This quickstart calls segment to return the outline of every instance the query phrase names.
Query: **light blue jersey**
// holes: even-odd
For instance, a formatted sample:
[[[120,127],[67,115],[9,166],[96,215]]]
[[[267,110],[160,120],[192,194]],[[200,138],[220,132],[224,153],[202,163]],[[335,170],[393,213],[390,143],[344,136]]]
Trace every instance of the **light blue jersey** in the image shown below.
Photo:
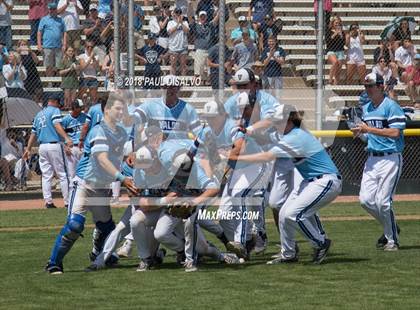
[[[145,103],[138,106],[133,115],[137,123],[144,124],[148,126],[157,126],[162,130],[166,138],[171,139],[184,139],[188,138],[188,132],[191,132],[198,136],[200,129],[200,121],[196,112],[195,108],[179,98],[177,103],[174,107],[170,108],[165,104],[163,99],[159,98]]]
[[[270,94],[262,90],[258,90],[256,97],[256,104],[258,104],[260,108],[260,120],[266,119],[272,116],[275,110],[280,104],[278,100]],[[238,96],[239,96],[239,92],[227,99],[224,105],[225,110],[228,114],[230,118],[238,119],[242,117],[236,101]]]
[[[82,127],[85,122],[86,122],[87,116],[84,112],[80,113],[78,117],[74,118],[71,114],[64,116],[62,120],[62,124],[63,128],[72,141],[74,145],[77,145],[79,142]]]
[[[76,170],[76,174],[79,178],[83,179],[91,157],[91,147],[93,143],[93,135],[95,131],[94,130],[90,130],[87,135],[85,141],[84,145],[83,154],[77,165]]]
[[[90,107],[90,108],[87,114],[87,119],[86,121],[89,126],[89,131],[96,125],[100,123],[101,122],[103,118],[103,114],[100,103],[99,103]]]
[[[91,139],[90,138],[91,150],[91,157],[84,176],[84,180],[88,183],[100,187],[106,188],[115,180],[115,176],[110,174],[100,165],[96,156],[100,153],[106,152],[108,155],[108,160],[117,168],[119,168],[122,162],[123,157],[124,145],[128,138],[128,137],[123,127],[117,125],[115,131],[108,127],[105,122],[102,121],[99,125],[94,127]]]
[[[310,133],[300,128],[295,127],[288,133],[282,136],[274,133],[270,136],[274,144],[269,151],[279,158],[291,158],[302,177],[307,180],[326,174],[334,174],[339,175],[339,171],[321,143]]]
[[[49,105],[38,113],[35,117],[33,121],[32,128],[32,133],[36,134],[39,144],[48,143],[52,143],[59,142],[61,139],[55,128],[55,124],[62,122],[62,117],[60,109]]]
[[[158,157],[163,167],[167,170],[169,174],[172,174],[171,168],[172,166],[173,160],[176,154],[183,153],[187,151],[192,151],[194,148],[194,141],[189,139],[171,139],[163,142],[160,146],[158,150]]]
[[[143,191],[142,195],[153,197],[163,197],[168,190],[169,185],[172,179],[167,170],[162,166],[159,172],[155,175],[151,174],[147,174],[143,169],[134,169],[134,173],[133,177],[135,182],[136,187]]]
[[[366,122],[368,126],[381,129],[386,128],[395,128],[400,129],[400,136],[396,139],[367,133],[368,142],[368,151],[373,152],[388,152],[393,153],[398,152],[402,152],[404,145],[403,130],[406,126],[406,119],[403,111],[395,101],[387,97],[385,97],[381,104],[376,109],[371,101],[363,106],[363,114],[362,119]]]
[[[232,148],[235,142],[241,139],[245,139],[245,148],[242,149],[240,154],[243,155],[253,154],[262,152],[262,149],[260,145],[258,145],[254,139],[246,135],[238,130],[238,121],[233,119],[227,118],[224,126],[219,133],[212,132],[216,135],[216,141],[218,149],[223,149],[226,151],[230,151]],[[249,163],[239,161],[235,164],[232,160],[227,163],[233,168],[241,169],[251,164]]]

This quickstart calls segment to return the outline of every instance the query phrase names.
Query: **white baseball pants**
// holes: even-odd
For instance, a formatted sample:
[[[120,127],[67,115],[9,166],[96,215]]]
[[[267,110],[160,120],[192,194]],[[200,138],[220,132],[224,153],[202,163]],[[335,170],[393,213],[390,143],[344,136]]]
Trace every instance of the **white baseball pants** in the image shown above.
[[[78,146],[73,146],[71,150],[71,154],[69,155],[65,154],[66,158],[67,170],[69,180],[73,180],[74,176],[75,177],[77,165],[80,160],[82,155],[82,151],[80,150]],[[73,182],[70,182],[70,187],[69,185],[70,193],[73,187]]]

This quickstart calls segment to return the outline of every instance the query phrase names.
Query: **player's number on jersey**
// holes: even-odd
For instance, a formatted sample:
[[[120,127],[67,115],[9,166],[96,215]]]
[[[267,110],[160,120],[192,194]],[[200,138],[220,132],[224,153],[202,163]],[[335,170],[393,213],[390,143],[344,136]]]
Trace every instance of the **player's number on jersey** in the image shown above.
[[[46,118],[47,117],[43,115],[43,117],[42,115],[39,119],[39,124],[41,128],[43,128],[47,126]]]

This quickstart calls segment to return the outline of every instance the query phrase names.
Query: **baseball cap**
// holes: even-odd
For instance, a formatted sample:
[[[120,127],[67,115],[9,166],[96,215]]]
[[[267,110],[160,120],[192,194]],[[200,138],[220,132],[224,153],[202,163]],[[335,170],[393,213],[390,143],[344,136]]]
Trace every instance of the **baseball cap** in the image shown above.
[[[233,77],[233,83],[236,85],[244,85],[249,83],[250,82],[255,80],[255,77],[252,71],[253,70],[241,68],[237,71]]]
[[[286,120],[289,118],[290,114],[297,111],[295,106],[286,104],[282,104],[282,105],[277,106],[274,111],[274,114],[269,118],[273,121],[281,121]]]
[[[148,39],[156,39],[159,37],[154,33],[150,32],[148,35]]]
[[[246,17],[244,16],[240,16],[238,19],[239,23],[240,22],[246,21]]]
[[[135,168],[138,169],[145,169],[149,168],[153,165],[154,159],[152,152],[147,146],[144,146],[137,150],[135,160]]]
[[[204,106],[204,108],[202,114],[205,117],[213,117],[220,116],[219,110],[218,103],[214,101],[208,101]]]
[[[167,75],[163,77],[161,85],[163,87],[179,87],[180,85],[180,81],[178,77],[174,75]]]
[[[248,106],[250,102],[249,100],[249,96],[247,92],[241,92],[238,97],[237,96],[236,103],[238,108],[242,108]]]
[[[205,11],[200,11],[199,14],[199,16],[204,15],[208,16],[207,15],[207,12]]]
[[[48,96],[48,100],[55,100],[59,101],[61,100],[61,96],[60,93],[56,92],[51,92]]]
[[[57,3],[55,2],[52,2],[48,3],[48,9],[57,9]]]
[[[84,106],[84,104],[82,100],[81,99],[77,99],[73,101],[72,106],[73,110],[75,108],[83,108]]]
[[[364,85],[368,85],[366,86],[373,85],[384,85],[384,80],[382,76],[378,74],[371,72],[373,73],[367,74],[364,80]]]
[[[93,3],[89,5],[89,11],[96,10],[98,9],[97,4]]]
[[[177,14],[182,14],[182,9],[178,7],[177,6],[174,10],[174,13]]]

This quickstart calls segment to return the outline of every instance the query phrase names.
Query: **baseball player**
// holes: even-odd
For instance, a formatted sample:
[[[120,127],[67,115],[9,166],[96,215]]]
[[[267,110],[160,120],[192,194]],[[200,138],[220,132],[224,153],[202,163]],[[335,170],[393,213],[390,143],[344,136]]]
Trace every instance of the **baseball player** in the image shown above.
[[[63,117],[62,124],[65,131],[69,136],[73,142],[73,146],[70,150],[71,152],[66,155],[67,170],[70,182],[70,193],[73,188],[73,183],[72,181],[75,175],[76,171],[77,164],[82,156],[82,150],[78,146],[82,127],[86,121],[87,116],[82,111],[84,107],[83,101],[77,98],[72,104],[72,110],[70,113]]]
[[[384,81],[381,75],[371,73],[365,77],[365,87],[369,98],[369,102],[362,106],[363,110],[362,122],[358,123],[355,127],[351,129],[355,136],[364,136],[367,140],[367,144],[368,158],[364,168],[359,198],[363,208],[377,220],[383,226],[384,234],[379,239],[377,243],[377,247],[386,251],[395,251],[399,249],[398,230],[392,204],[393,200],[392,197],[394,193],[402,171],[402,153],[404,145],[403,130],[406,125],[406,119],[403,111],[398,104],[394,100],[384,96]]]
[[[216,196],[219,191],[219,186],[217,180],[208,177],[197,159],[189,155],[189,149],[178,140],[167,140],[160,147],[158,151],[158,156],[164,168],[166,168],[173,177],[169,187],[170,191],[178,197],[185,197],[184,199],[179,198],[174,202],[165,202],[174,206],[169,210],[174,210],[178,206],[187,211],[188,215],[178,217],[175,213],[170,212],[162,212],[156,225],[154,232],[155,238],[161,243],[167,247],[177,252],[179,258],[185,251],[185,260],[184,264],[186,272],[192,272],[197,271],[197,261],[199,253],[227,263],[236,263],[238,258],[234,255],[228,254],[223,254],[214,246],[206,242],[206,240],[197,221],[198,209],[203,208],[207,203],[210,198]],[[177,227],[182,224],[184,228],[185,242],[174,234]]]
[[[116,179],[120,180],[127,189],[137,195],[137,190],[132,179],[121,174],[118,168],[120,166],[123,154],[123,147],[128,137],[124,129],[116,124],[121,120],[125,109],[123,99],[116,95],[112,94],[107,103],[103,104],[104,120],[92,129],[88,143],[90,147],[89,159],[86,165],[86,160],[82,159],[78,165],[85,165],[84,171],[81,176],[82,180],[76,184],[72,196],[67,222],[58,235],[49,260],[46,269],[50,274],[63,274],[63,260],[84,229],[86,211],[91,210],[96,228],[93,242],[95,251],[93,255],[99,254],[107,237],[115,227],[109,203],[111,194],[110,185]]]
[[[324,260],[331,245],[331,240],[327,239],[317,213],[321,207],[325,206],[337,197],[341,191],[341,177],[335,165],[322,145],[313,135],[301,127],[301,116],[293,106],[285,106],[277,107],[272,119],[276,132],[271,135],[274,144],[269,151],[248,155],[230,156],[233,160],[249,162],[269,162],[278,157],[286,157],[292,159],[303,180],[298,187],[293,190],[280,210],[279,218],[281,242],[281,256],[270,261],[266,264],[290,263],[298,261],[298,252],[294,235],[297,230],[301,231],[314,248],[313,263],[319,264]]]
[[[61,140],[63,138],[67,153],[73,147],[73,143],[62,127],[62,117],[60,109],[60,98],[58,94],[52,94],[48,100],[47,106],[35,116],[32,126],[32,130],[26,150],[23,156],[24,160],[28,159],[36,138],[39,143],[39,162],[42,175],[42,190],[46,208],[56,208],[53,202],[51,191],[51,185],[54,174],[54,172],[59,179],[65,206],[67,207],[68,203],[69,181],[65,161],[65,150]]]
[[[79,141],[79,148],[83,150],[83,145],[88,132],[96,125],[100,123],[101,122],[103,118],[102,103],[106,101],[106,100],[101,99],[99,102],[89,108],[88,113],[87,111],[86,121],[82,128]]]

